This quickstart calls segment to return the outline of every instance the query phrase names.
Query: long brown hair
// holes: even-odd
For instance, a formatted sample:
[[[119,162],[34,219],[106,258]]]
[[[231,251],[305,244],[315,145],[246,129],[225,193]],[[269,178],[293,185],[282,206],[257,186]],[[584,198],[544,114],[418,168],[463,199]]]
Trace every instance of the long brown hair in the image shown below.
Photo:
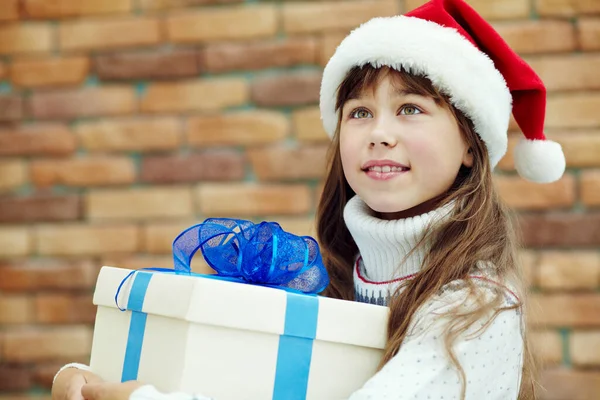
[[[521,278],[517,252],[519,247],[511,214],[500,200],[494,188],[487,149],[476,133],[470,120],[452,105],[448,97],[435,88],[428,78],[388,68],[376,68],[368,66],[353,68],[339,87],[336,108],[340,112],[346,101],[369,89],[373,90],[384,74],[389,74],[395,84],[400,84],[413,92],[430,97],[440,106],[448,107],[456,119],[461,132],[475,159],[471,168],[461,167],[454,184],[439,200],[438,207],[455,200],[456,205],[450,220],[430,227],[415,249],[426,244],[428,250],[421,269],[413,278],[402,282],[390,300],[390,316],[387,328],[387,342],[379,369],[395,356],[401,346],[416,311],[449,283],[458,280],[477,298],[476,309],[467,312],[454,310],[443,316],[451,316],[445,332],[445,343],[448,356],[457,369],[462,383],[461,399],[465,397],[466,389],[465,373],[452,349],[454,341],[478,320],[486,322],[480,332],[484,330],[500,312],[514,308],[524,312],[525,290],[520,286]],[[340,116],[329,154],[328,172],[317,212],[317,233],[331,282],[324,294],[330,297],[354,301],[353,266],[358,252],[358,248],[344,222],[343,211],[348,200],[355,195],[344,176],[339,148]],[[471,276],[483,260],[493,267],[493,274],[501,281],[510,281],[520,301],[511,306],[503,306],[505,293],[500,285],[494,291],[495,297],[483,296]],[[524,373],[521,385],[522,398],[535,397],[535,390],[532,391],[534,362],[529,349],[527,338],[524,335],[525,351]],[[527,380],[532,384],[523,384]]]

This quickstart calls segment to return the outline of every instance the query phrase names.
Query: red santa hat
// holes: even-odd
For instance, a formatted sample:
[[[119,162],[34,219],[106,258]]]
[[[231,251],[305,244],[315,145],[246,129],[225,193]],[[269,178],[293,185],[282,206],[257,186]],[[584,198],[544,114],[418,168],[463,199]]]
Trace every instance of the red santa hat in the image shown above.
[[[516,169],[523,178],[534,182],[545,183],[558,180],[564,172],[565,160],[561,145],[546,139],[543,130],[546,105],[546,89],[538,75],[514,52],[494,29],[474,10],[462,0],[432,0],[413,11],[401,16],[374,18],[351,32],[342,42],[324,69],[320,95],[321,115],[326,132],[332,137],[337,126],[338,116],[335,106],[338,88],[353,67],[369,64],[376,68],[385,66],[428,77],[436,88],[448,95],[452,104],[473,122],[475,130],[487,147],[492,168],[496,166],[507,150],[507,133],[511,110],[525,137],[516,146],[514,156]]]

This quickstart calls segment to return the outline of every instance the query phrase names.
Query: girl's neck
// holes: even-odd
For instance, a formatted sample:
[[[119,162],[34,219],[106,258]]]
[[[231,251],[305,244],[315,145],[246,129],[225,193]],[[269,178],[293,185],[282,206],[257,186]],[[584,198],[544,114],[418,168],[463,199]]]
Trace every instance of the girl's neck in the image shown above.
[[[431,205],[413,208],[410,213],[405,213],[406,217],[392,220],[382,219],[356,195],[345,205],[344,218],[347,226],[359,250],[363,262],[364,272],[369,280],[380,282],[387,281],[416,273],[420,270],[428,248],[427,242],[421,247],[417,248],[418,244],[424,236],[428,227],[449,217],[454,206],[453,201],[439,208],[431,209]],[[428,210],[428,212],[418,214],[418,210]],[[438,205],[440,200],[436,200]]]

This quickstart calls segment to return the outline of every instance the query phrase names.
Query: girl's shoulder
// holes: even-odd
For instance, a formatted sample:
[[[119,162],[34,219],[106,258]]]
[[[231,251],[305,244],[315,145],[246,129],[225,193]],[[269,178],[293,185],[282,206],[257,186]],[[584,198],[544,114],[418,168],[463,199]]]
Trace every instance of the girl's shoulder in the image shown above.
[[[442,287],[440,291],[434,295],[423,306],[423,312],[441,314],[451,311],[467,312],[490,302],[499,297],[500,300],[496,308],[520,308],[521,302],[515,284],[506,277],[499,276],[491,265],[483,263],[469,275],[468,279],[458,279],[448,283]]]

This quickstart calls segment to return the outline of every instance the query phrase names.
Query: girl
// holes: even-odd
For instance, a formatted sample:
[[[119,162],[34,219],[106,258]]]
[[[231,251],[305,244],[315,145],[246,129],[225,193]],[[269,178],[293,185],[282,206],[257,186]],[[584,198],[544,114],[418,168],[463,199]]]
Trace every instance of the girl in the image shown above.
[[[532,388],[531,364],[524,332],[524,299],[519,272],[514,227],[492,184],[492,170],[506,151],[510,108],[526,137],[517,147],[514,157],[518,173],[529,180],[546,183],[560,178],[566,165],[560,146],[544,138],[545,88],[537,76],[478,14],[461,0],[434,0],[404,16],[372,19],[351,33],[340,45],[323,72],[320,107],[325,128],[332,138],[330,165],[318,211],[318,235],[331,283],[324,294],[332,297],[381,304],[389,307],[388,341],[379,370],[362,388],[350,396],[351,400],[382,399],[517,399],[522,388]],[[134,382],[107,384],[81,366],[60,370],[52,390],[56,399],[179,400],[206,399],[181,393],[161,394],[152,387]]]

